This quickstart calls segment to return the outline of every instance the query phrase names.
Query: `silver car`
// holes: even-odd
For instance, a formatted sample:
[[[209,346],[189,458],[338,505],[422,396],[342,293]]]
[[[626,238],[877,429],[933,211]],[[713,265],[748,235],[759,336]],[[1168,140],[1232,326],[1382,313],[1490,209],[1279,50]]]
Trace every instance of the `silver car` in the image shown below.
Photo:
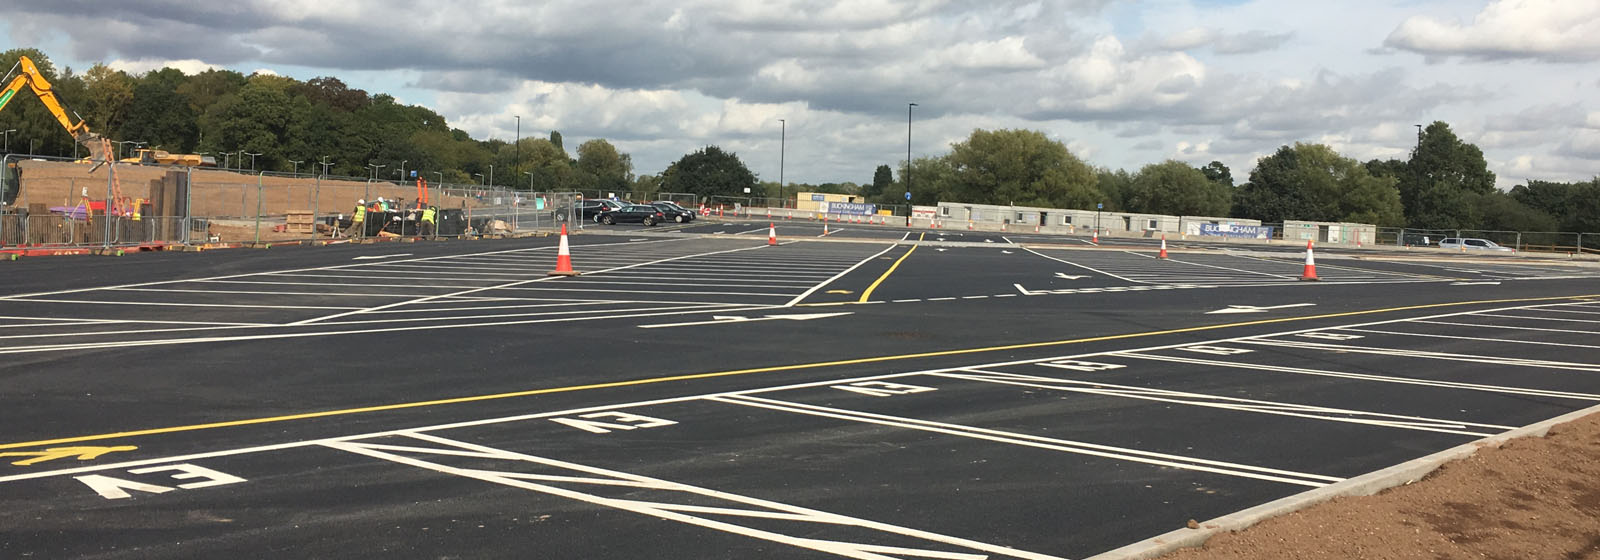
[[[1501,246],[1491,241],[1477,238],[1444,238],[1439,243],[1439,247],[1444,249],[1457,250],[1471,250],[1488,251],[1511,252],[1512,248]]]

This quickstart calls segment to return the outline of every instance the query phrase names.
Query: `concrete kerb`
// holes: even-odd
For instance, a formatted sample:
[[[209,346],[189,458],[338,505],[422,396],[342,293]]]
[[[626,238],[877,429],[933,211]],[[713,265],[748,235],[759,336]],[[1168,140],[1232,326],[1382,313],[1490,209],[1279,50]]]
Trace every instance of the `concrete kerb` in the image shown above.
[[[1203,546],[1213,535],[1242,530],[1268,519],[1295,512],[1339,497],[1372,495],[1384,490],[1418,481],[1447,463],[1469,457],[1482,448],[1500,446],[1513,439],[1545,436],[1552,427],[1579,419],[1600,412],[1600,404],[1591,407],[1455,447],[1363,475],[1202,522],[1199,529],[1182,528],[1142,541],[1089,557],[1083,560],[1143,560],[1156,558],[1180,549]]]

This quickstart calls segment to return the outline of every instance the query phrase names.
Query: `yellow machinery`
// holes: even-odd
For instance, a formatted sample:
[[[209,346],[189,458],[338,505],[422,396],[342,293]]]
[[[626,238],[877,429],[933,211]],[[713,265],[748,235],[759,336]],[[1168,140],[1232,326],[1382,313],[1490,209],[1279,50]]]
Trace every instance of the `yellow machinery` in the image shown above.
[[[49,82],[39,72],[32,60],[22,55],[16,65],[5,76],[10,80],[4,89],[0,91],[0,110],[2,110],[21,89],[25,85],[29,87],[64,128],[82,145],[90,152],[88,159],[97,163],[106,162],[109,154],[109,141],[90,131],[86,123],[80,117],[75,125],[72,118],[56,97]],[[13,80],[9,77],[20,69],[20,73]]]
[[[213,157],[194,154],[173,154],[162,150],[144,149],[138,149],[134,157],[126,158],[119,160],[124,163],[137,163],[151,165],[168,165],[198,167],[216,167],[216,161]]]

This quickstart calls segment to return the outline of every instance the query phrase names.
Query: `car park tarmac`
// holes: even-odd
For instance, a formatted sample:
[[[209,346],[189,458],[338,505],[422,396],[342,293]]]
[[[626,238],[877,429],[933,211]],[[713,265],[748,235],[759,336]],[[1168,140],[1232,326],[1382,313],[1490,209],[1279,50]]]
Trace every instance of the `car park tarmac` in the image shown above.
[[[1435,452],[1600,404],[1599,268],[1522,259],[1479,262],[1368,258],[1367,252],[1331,252],[1316,283],[1298,281],[1299,255],[1241,247],[1183,246],[1161,261],[1149,245],[986,234],[936,236],[928,231],[846,225],[822,238],[820,223],[777,223],[779,246],[766,246],[767,222],[598,227],[571,239],[577,278],[552,278],[553,238],[194,255],[200,259],[38,260],[7,264],[8,276],[27,276],[0,294],[0,352],[10,356],[0,410],[0,553],[9,556],[127,558],[187,556],[411,557],[598,558],[1080,558],[1100,554],[1183,526],[1344,481]]]

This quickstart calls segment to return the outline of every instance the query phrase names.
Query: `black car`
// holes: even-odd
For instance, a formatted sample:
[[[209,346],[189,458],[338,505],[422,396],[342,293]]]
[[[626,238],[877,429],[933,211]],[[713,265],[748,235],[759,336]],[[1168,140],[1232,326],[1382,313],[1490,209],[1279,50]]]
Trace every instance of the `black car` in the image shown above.
[[[665,219],[664,211],[654,206],[630,204],[623,206],[619,209],[600,213],[596,220],[603,224],[610,225],[618,223],[628,223],[637,222],[647,226],[652,226]]]
[[[579,219],[598,221],[601,214],[621,209],[624,205],[616,201],[605,199],[586,199],[578,201],[576,206]]]
[[[665,219],[679,223],[683,223],[693,221],[696,215],[693,211],[689,210],[670,202],[654,202],[649,204],[661,210]]]

